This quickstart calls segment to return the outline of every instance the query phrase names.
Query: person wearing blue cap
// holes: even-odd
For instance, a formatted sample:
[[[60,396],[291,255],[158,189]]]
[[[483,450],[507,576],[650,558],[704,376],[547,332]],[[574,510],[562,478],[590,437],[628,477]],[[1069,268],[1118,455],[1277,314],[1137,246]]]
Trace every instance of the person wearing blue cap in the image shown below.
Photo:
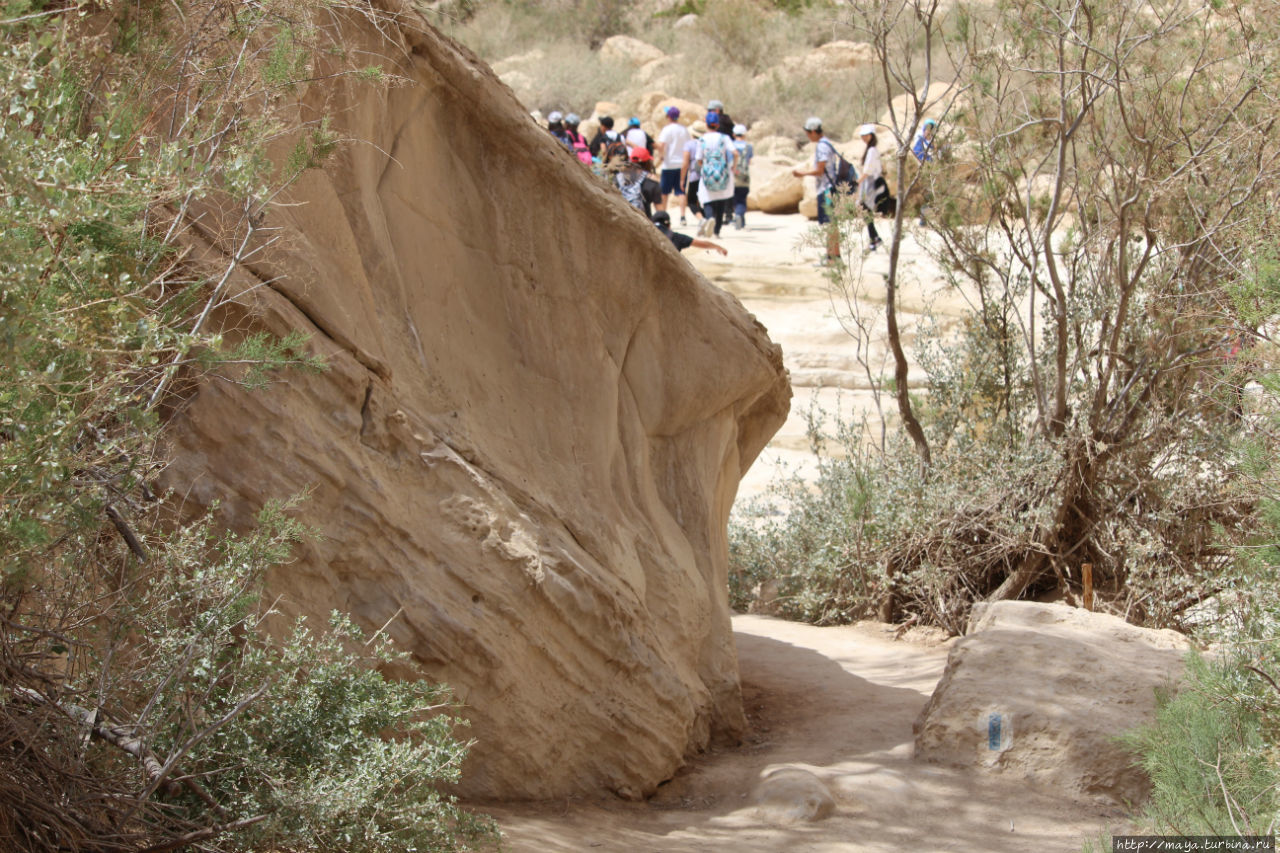
[[[650,136],[641,127],[640,119],[634,116],[629,119],[627,130],[622,134],[629,150],[644,148],[651,156],[654,151],[654,143]]]
[[[720,116],[717,112],[709,112],[706,117],[707,133],[699,140],[698,165],[700,180],[698,191],[705,217],[700,230],[700,237],[719,236],[729,206],[734,194],[733,168],[736,152],[730,138],[719,130]]]
[[[933,118],[926,118],[923,123],[913,142],[911,150],[917,161],[921,166],[932,161],[935,150],[934,138],[936,133],[937,123]],[[931,194],[927,188],[922,187],[918,195],[917,214],[917,222],[919,226],[924,226],[926,222],[924,214],[925,207],[931,200]]]

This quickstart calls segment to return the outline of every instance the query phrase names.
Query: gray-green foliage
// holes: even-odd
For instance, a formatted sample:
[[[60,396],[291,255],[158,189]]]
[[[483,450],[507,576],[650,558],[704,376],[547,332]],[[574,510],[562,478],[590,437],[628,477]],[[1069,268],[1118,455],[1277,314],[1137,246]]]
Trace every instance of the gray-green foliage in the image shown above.
[[[0,846],[7,850],[134,850],[197,843],[205,850],[450,851],[487,837],[487,824],[461,812],[442,786],[457,780],[466,745],[455,738],[447,690],[423,681],[386,680],[379,668],[412,671],[382,637],[369,640],[340,616],[328,627],[294,623],[260,603],[263,577],[304,533],[284,505],[268,505],[255,529],[239,534],[218,533],[211,517],[190,522],[175,516],[154,489],[168,396],[202,374],[259,388],[281,370],[323,370],[303,335],[221,334],[212,320],[239,255],[213,274],[184,262],[181,239],[191,205],[213,200],[234,213],[215,237],[231,247],[248,245],[278,188],[325,159],[337,141],[323,120],[302,127],[271,105],[309,72],[317,53],[341,54],[311,22],[311,13],[349,14],[334,3],[186,4],[60,4],[9,2],[0,7],[0,74],[4,95],[0,128],[0,610]],[[267,142],[290,133],[298,142],[282,168],[264,154]],[[352,73],[375,84],[381,75],[356,68]]]

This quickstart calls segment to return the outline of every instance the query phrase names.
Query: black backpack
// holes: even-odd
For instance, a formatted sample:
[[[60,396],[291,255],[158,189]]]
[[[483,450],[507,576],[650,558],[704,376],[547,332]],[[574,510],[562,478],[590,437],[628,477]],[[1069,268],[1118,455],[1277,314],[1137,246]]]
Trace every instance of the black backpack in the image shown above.
[[[858,178],[857,171],[853,164],[844,157],[840,152],[836,151],[838,162],[833,187],[836,191],[848,195],[852,195],[857,191]]]

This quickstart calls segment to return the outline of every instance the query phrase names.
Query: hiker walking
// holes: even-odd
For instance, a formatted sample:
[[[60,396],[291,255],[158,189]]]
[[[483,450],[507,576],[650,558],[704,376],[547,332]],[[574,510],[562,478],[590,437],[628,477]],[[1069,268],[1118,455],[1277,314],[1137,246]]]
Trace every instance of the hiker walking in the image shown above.
[[[754,146],[744,139],[747,130],[746,126],[740,124],[733,127],[734,146],[736,153],[733,169],[734,187],[734,227],[739,230],[745,227],[745,215],[749,190],[749,164],[754,155]]]
[[[625,200],[632,206],[644,213],[646,217],[650,217],[653,203],[661,200],[658,182],[651,177],[652,157],[646,149],[637,147],[631,150],[627,165],[618,171],[614,179]]]
[[[724,219],[726,210],[732,202],[734,193],[733,174],[732,170],[736,152],[729,137],[719,131],[720,117],[718,113],[709,112],[705,120],[708,130],[699,141],[698,162],[700,181],[698,190],[699,198],[704,210],[704,220],[700,229],[700,236],[719,236]]]
[[[814,162],[809,168],[799,167],[793,170],[793,175],[799,177],[814,176],[817,190],[818,224],[827,226],[827,256],[817,265],[824,266],[838,263],[841,257],[838,229],[833,221],[834,207],[834,188],[840,159],[832,142],[825,136],[821,119],[815,116],[804,121],[803,129],[810,142],[816,143]]]
[[[689,132],[679,121],[680,111],[677,107],[671,106],[666,111],[668,123],[659,133],[657,141],[657,158],[661,165],[660,177],[662,200],[659,210],[667,210],[670,195],[674,193],[680,201],[682,223],[684,219],[687,203],[681,181],[681,177],[685,144],[691,139]]]
[[[692,137],[684,146],[681,171],[681,185],[689,207],[699,220],[706,216],[698,197],[700,182],[700,176],[697,166],[698,148],[701,140]],[[680,224],[685,226],[686,220],[682,208]]]
[[[564,132],[566,144],[575,155],[579,161],[589,166],[592,162],[592,156],[586,139],[578,130],[580,119],[578,115],[571,113],[564,117]]]
[[[594,160],[603,163],[608,159],[604,157],[604,150],[609,143],[621,141],[621,135],[614,129],[614,119],[610,116],[604,116],[599,119],[599,125],[595,134],[589,142],[589,150]]]
[[[629,119],[627,130],[622,134],[628,149],[643,148],[652,156],[654,149],[653,139],[641,128],[639,118],[634,116]]]
[[[727,255],[727,249],[715,243],[703,239],[690,237],[672,230],[670,216],[666,210],[658,210],[652,216],[652,220],[662,233],[669,238],[679,252],[691,246],[697,248],[712,249],[723,255]]]
[[[864,124],[858,129],[859,136],[866,145],[861,162],[861,180],[859,184],[859,201],[863,208],[868,211],[867,222],[870,251],[875,251],[882,243],[874,224],[874,217],[880,205],[881,187],[887,194],[887,186],[884,182],[881,158],[877,145],[875,126],[871,124]]]
[[[926,118],[923,123],[914,140],[911,149],[919,167],[933,160],[935,149],[934,139],[937,127],[937,121],[931,118]],[[918,225],[922,226],[926,224],[924,212],[926,206],[931,200],[931,192],[925,187],[921,187],[918,196],[918,205],[917,209]]]
[[[559,111],[553,111],[548,114],[548,130],[554,137],[567,147],[569,145],[563,124],[563,114]]]

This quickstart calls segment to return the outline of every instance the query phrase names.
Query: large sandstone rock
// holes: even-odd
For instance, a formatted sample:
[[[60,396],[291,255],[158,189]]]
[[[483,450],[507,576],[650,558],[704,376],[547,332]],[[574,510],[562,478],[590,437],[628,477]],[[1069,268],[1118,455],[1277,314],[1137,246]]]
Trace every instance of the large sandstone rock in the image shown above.
[[[780,66],[783,74],[790,77],[822,75],[874,67],[878,62],[873,45],[868,43],[837,40],[825,44],[805,54],[785,58]]]
[[[628,65],[634,68],[639,68],[655,60],[662,59],[666,55],[661,49],[633,37],[621,35],[616,35],[607,39],[600,45],[600,58],[610,61]]]
[[[268,391],[249,393],[228,382],[189,380],[172,418],[170,485],[190,513],[214,506],[227,526],[244,529],[266,499],[309,492],[297,515],[320,532],[267,580],[280,609],[322,620],[335,607],[390,635],[435,678],[455,686],[477,743],[464,769],[463,792],[478,796],[546,798],[611,790],[634,798],[648,793],[715,737],[734,737],[745,728],[727,600],[727,517],[741,475],[785,417],[790,393],[778,349],[734,298],[704,281],[659,233],[551,138],[473,55],[423,24],[380,32],[348,18],[340,35],[351,53],[387,57],[388,70],[408,83],[374,93],[352,78],[317,69],[317,83],[297,93],[301,116],[330,115],[338,136],[361,141],[340,149],[322,169],[306,170],[264,222],[276,244],[234,271],[218,321],[231,343],[257,330],[305,331],[329,368],[321,374],[283,373]],[[197,229],[193,255],[222,270],[231,244]],[[210,227],[218,211],[209,208],[194,228]],[[392,4],[403,21],[416,20],[410,6]]]
[[[931,761],[1017,774],[1038,786],[1056,789],[1072,797],[1099,798],[1119,803],[1138,803],[1149,794],[1149,779],[1114,737],[1154,716],[1155,689],[1178,679],[1189,644],[1179,633],[1136,628],[1118,618],[1059,605],[1004,601],[976,610],[968,634],[954,645],[942,678],[914,727],[916,756]]]
[[[792,175],[790,164],[780,166],[764,161],[752,164],[752,181],[748,199],[748,208],[772,214],[794,213],[798,211],[800,203],[804,196],[804,179]]]
[[[680,110],[679,122],[685,126],[689,126],[705,117],[705,112],[698,103],[674,97],[663,97],[651,106],[648,112],[642,115],[660,129],[666,126],[667,120],[665,113],[669,107],[674,106]]]

